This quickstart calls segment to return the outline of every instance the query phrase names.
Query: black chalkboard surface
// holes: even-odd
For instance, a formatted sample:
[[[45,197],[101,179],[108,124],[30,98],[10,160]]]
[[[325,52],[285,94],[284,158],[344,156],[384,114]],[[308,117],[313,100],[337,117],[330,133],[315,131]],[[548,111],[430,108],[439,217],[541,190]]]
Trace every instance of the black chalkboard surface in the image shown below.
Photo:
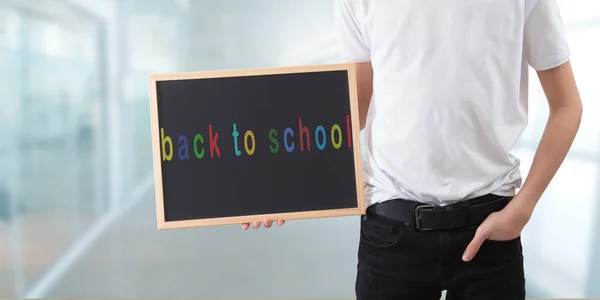
[[[362,176],[355,69],[353,63],[309,66],[150,75],[150,91],[153,151],[158,228],[167,229],[227,224],[238,224],[270,218],[274,221],[356,215],[364,214]]]

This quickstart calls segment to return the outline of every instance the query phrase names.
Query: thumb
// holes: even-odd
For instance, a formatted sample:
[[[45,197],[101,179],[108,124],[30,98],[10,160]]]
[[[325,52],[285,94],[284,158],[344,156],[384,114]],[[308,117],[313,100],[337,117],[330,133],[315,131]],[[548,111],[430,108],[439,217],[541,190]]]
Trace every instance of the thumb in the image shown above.
[[[482,244],[487,240],[490,235],[489,231],[483,223],[477,230],[472,240],[467,247],[462,257],[463,261],[468,262],[472,260],[479,250]]]

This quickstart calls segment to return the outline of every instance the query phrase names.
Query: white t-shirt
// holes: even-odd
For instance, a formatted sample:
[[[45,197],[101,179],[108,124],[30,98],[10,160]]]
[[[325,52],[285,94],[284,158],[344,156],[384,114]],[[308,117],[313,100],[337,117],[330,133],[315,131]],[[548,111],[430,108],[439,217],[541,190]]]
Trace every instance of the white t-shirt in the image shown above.
[[[365,153],[364,169],[365,191],[367,205],[395,198],[411,199],[426,203],[442,205],[491,193],[512,197],[522,182],[518,159],[510,153],[528,123],[528,67],[543,71],[560,65],[569,60],[569,48],[563,34],[561,17],[555,0],[336,0],[335,20],[343,60],[349,62],[371,61],[374,70],[373,95],[364,131]]]

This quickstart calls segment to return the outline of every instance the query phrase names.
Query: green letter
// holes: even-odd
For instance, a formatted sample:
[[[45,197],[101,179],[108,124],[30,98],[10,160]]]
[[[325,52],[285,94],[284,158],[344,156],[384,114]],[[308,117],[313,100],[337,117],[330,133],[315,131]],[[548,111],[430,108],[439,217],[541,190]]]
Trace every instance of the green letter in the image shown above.
[[[202,147],[202,149],[199,153],[197,147],[197,143],[198,139],[203,145],[203,139],[202,135],[198,134],[197,133],[194,139],[194,151],[197,158],[199,159],[203,158],[204,154],[204,150]]]
[[[341,147],[342,141],[342,132],[340,127],[338,124],[334,124],[331,129],[331,137],[332,143],[335,149],[339,149]],[[337,131],[338,133],[338,142],[334,141],[334,132]]]
[[[277,133],[276,129],[271,129],[269,132],[269,140],[271,141],[272,145],[269,146],[271,153],[277,153],[279,149],[279,144],[277,138]]]

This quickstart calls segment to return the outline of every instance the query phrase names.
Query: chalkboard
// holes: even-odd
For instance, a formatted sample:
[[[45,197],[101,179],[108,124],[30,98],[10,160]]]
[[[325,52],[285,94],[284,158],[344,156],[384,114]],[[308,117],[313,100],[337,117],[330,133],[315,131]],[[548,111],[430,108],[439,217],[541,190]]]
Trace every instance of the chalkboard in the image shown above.
[[[364,214],[362,176],[355,64],[329,64],[324,65],[150,75],[150,98],[156,205],[158,229],[167,229],[245,223],[269,218],[273,220],[289,220],[358,215]]]

